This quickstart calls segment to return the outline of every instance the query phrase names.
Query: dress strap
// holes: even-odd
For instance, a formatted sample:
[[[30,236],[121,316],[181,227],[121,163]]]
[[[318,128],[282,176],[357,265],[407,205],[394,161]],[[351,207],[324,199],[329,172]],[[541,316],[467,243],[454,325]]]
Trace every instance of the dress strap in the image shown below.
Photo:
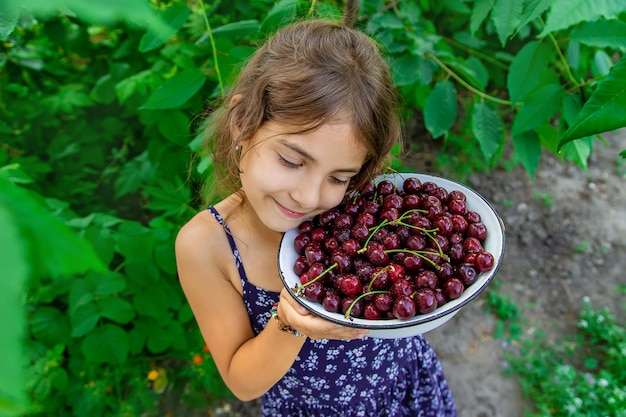
[[[233,236],[228,226],[221,215],[219,213],[214,206],[210,206],[206,208],[215,218],[218,222],[223,228],[229,243],[235,262],[237,268],[241,279],[243,285],[248,281],[242,261],[237,247]]]

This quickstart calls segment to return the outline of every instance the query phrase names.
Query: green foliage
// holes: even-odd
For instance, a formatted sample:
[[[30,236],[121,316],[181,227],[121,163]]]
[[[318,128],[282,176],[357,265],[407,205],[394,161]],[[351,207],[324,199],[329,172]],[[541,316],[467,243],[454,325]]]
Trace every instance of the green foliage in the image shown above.
[[[29,403],[28,416],[155,415],[162,394],[172,389],[196,405],[229,395],[209,357],[199,366],[196,360],[202,341],[177,281],[173,245],[178,228],[202,206],[201,182],[212,175],[212,160],[201,152],[198,141],[205,119],[260,40],[291,20],[318,16],[340,18],[340,2],[266,1],[214,2],[171,0],[80,1],[76,0],[5,0],[0,3],[0,227],[4,236],[2,260],[9,278],[3,281],[2,324],[8,342],[2,361],[3,377],[0,383],[0,414],[21,415]],[[584,168],[598,134],[626,125],[624,60],[626,15],[622,1],[488,0],[438,2],[363,1],[359,27],[378,40],[388,55],[395,83],[402,95],[404,117],[424,114],[424,132],[443,143],[437,160],[461,177],[503,163],[508,142],[513,145],[514,157],[533,178],[543,152],[556,152]],[[493,298],[492,306],[505,320],[514,309],[504,298]]]
[[[522,388],[525,396],[533,401],[534,409],[525,415],[536,417],[551,416],[555,417],[578,416],[626,416],[626,375],[623,371],[626,364],[626,328],[615,320],[615,316],[607,309],[595,310],[588,299],[583,303],[578,324],[578,332],[570,339],[564,339],[554,342],[549,340],[545,333],[539,332],[530,338],[522,340],[519,353],[507,351],[505,355],[508,362],[508,373],[515,376]]]

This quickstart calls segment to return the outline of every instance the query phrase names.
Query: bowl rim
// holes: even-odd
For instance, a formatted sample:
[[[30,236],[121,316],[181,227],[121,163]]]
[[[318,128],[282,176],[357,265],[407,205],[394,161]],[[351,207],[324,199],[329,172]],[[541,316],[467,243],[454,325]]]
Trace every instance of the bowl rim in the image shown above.
[[[454,180],[434,175],[411,172],[401,172],[378,175],[374,180],[376,184],[391,177],[404,176],[406,178],[417,177],[423,182],[430,181],[445,188],[450,193],[450,186],[459,187],[461,191],[468,191],[481,200],[498,225],[497,231],[489,230],[489,233],[496,233],[500,235],[501,243],[498,254],[490,252],[494,257],[494,267],[485,273],[489,275],[482,281],[481,286],[463,299],[451,305],[454,300],[437,309],[432,312],[424,314],[418,314],[408,320],[392,319],[370,320],[362,318],[346,318],[343,314],[325,311],[322,306],[319,312],[310,306],[314,303],[296,294],[289,284],[281,267],[281,252],[288,235],[295,233],[295,228],[284,233],[279,244],[279,249],[277,257],[279,276],[284,286],[292,297],[309,312],[337,324],[349,327],[373,330],[389,330],[405,328],[427,323],[456,312],[478,296],[492,282],[500,267],[503,259],[505,248],[505,226],[503,221],[489,201],[471,187]],[[443,181],[449,183],[448,186],[439,183]],[[482,217],[484,213],[479,213]]]

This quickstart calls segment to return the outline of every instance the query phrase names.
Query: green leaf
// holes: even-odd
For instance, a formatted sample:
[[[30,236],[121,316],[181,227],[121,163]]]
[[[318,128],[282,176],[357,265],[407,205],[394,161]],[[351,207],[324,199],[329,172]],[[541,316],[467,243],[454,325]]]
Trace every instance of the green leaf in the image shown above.
[[[524,103],[519,109],[514,121],[511,134],[515,135],[528,130],[532,130],[543,124],[549,120],[558,112],[561,107],[562,101],[566,93],[564,89],[558,84],[547,84],[538,88],[528,95]]]
[[[15,28],[19,17],[19,9],[16,7],[6,3],[0,3],[0,41],[6,41]]]
[[[546,20],[546,25],[538,37],[543,37],[550,33],[567,28],[578,23],[596,20],[601,17],[612,17],[624,11],[624,0],[554,0]]]
[[[626,49],[626,22],[615,19],[608,20],[604,19],[595,21],[582,23],[578,26],[572,29],[570,36],[571,40],[576,41],[589,46],[600,48]]]
[[[249,35],[260,31],[261,25],[258,20],[254,19],[250,20],[244,20],[226,24],[213,29],[213,37],[224,37],[229,39],[232,41],[237,41]]]
[[[93,302],[88,304],[82,305],[72,310],[70,314],[70,320],[72,327],[71,336],[75,338],[81,337],[92,331],[96,326],[101,317],[97,306]]]
[[[150,29],[142,36],[139,47],[139,52],[146,52],[160,47],[182,28],[192,11],[183,2],[179,2],[171,5],[165,9],[160,14],[160,18],[167,26],[167,30]]]
[[[410,54],[404,54],[399,57],[394,59],[391,66],[394,84],[398,86],[403,86],[412,84],[421,80],[420,67],[424,62],[423,58]]]
[[[89,244],[49,212],[37,195],[14,185],[0,176],[0,207],[5,207],[12,219],[12,223],[17,227],[29,258],[28,263],[31,267],[35,276],[67,277],[93,270],[104,270],[105,268]]]
[[[153,251],[155,244],[155,240],[154,233],[149,229],[134,221],[128,221],[123,223],[119,229],[116,238],[118,252],[126,258],[141,261],[152,261],[153,257]]]
[[[521,18],[517,30],[518,31],[522,28],[542,15],[551,5],[553,0],[527,0],[523,2],[523,9]]]
[[[513,135],[512,140],[516,152],[522,164],[528,173],[531,179],[535,177],[536,171],[539,165],[541,154],[541,148],[539,139],[537,133],[534,131],[526,131],[517,135]]]
[[[126,287],[126,280],[124,276],[118,273],[112,271],[108,273],[93,273],[89,275],[89,279],[95,281],[94,291],[94,295],[100,296],[114,294],[123,291]]]
[[[276,29],[289,23],[296,17],[298,0],[281,0],[276,2],[265,18],[261,23],[260,31],[263,33],[267,33],[272,32]]]
[[[58,344],[67,345],[70,337],[70,327],[66,317],[59,309],[48,306],[43,306],[36,309],[29,319],[29,323],[32,336],[40,341],[50,348]]]
[[[503,124],[501,119],[496,110],[483,103],[476,103],[473,108],[472,117],[472,131],[479,143],[481,150],[487,161],[489,162],[500,146],[503,138]]]
[[[15,416],[22,415],[20,408],[26,404],[26,398],[24,388],[26,377],[24,363],[26,358],[24,346],[25,334],[25,320],[26,310],[23,303],[25,289],[30,270],[25,251],[25,241],[20,237],[19,232],[9,212],[4,206],[0,205],[0,230],[2,230],[2,239],[0,239],[0,265],[2,265],[2,279],[0,279],[0,327],[2,331],[2,355],[0,355],[0,369],[2,369],[2,378],[0,378],[0,403],[5,404],[15,410]]]
[[[595,78],[599,78],[603,77],[609,73],[613,63],[610,56],[603,49],[595,51],[592,63],[592,72]]]
[[[587,162],[593,150],[593,144],[596,138],[592,136],[588,136],[568,143],[564,144],[561,151],[567,158],[575,163],[584,170],[588,170],[588,166]]]
[[[626,126],[626,83],[623,82],[626,78],[626,56],[624,56],[613,67],[607,77],[600,81],[587,102],[585,102],[575,121],[564,134],[559,144],[559,149],[565,144],[575,139],[617,129]]]
[[[111,296],[99,300],[98,305],[101,315],[106,318],[121,324],[128,324],[135,316],[135,312],[133,306],[127,301],[118,297]]]
[[[81,345],[81,349],[86,359],[89,361],[97,363],[124,363],[129,353],[129,338],[127,333],[120,327],[110,323],[108,323],[96,328],[86,336]]]
[[[94,100],[100,103],[109,104],[113,102],[116,98],[115,89],[115,80],[111,74],[106,74],[99,78],[96,82],[90,93],[90,97]]]
[[[157,126],[159,131],[167,140],[176,145],[181,146],[185,146],[191,140],[190,129],[191,122],[186,114],[179,110],[173,110],[171,111],[164,111],[159,119],[158,125]]]
[[[148,152],[144,151],[128,162],[123,166],[115,182],[115,197],[118,198],[136,191],[154,175],[156,168],[148,156]]]
[[[491,19],[493,22],[501,44],[503,46],[505,45],[510,35],[512,35],[516,30],[520,22],[523,8],[523,1],[515,0],[496,0],[491,15]]]
[[[161,287],[153,286],[151,287],[146,287],[133,298],[133,303],[138,313],[143,316],[153,317],[158,319],[163,317],[167,313],[169,306],[167,293]]]
[[[188,69],[176,74],[167,80],[160,86],[154,92],[140,109],[169,109],[179,107],[185,103],[197,92],[202,88],[206,80],[206,75],[201,71],[197,69]]]
[[[437,138],[446,133],[455,122],[457,115],[457,103],[456,101],[457,95],[455,87],[453,83],[447,80],[443,80],[438,82],[433,90],[427,99],[425,104],[424,115],[426,127],[433,137]]]
[[[528,42],[515,57],[510,67],[507,82],[510,98],[513,103],[522,102],[530,92],[540,84],[543,74],[547,69],[549,64],[552,60],[552,51],[550,47],[544,43],[534,42]]]
[[[82,20],[97,24],[112,25],[121,20],[132,25],[151,28],[158,30],[166,30],[165,25],[159,20],[156,12],[151,6],[150,1],[140,0],[117,0],[97,1],[71,0],[4,0],[4,2],[15,9],[21,6],[28,10],[35,15],[45,17],[62,13],[68,15],[73,15]]]

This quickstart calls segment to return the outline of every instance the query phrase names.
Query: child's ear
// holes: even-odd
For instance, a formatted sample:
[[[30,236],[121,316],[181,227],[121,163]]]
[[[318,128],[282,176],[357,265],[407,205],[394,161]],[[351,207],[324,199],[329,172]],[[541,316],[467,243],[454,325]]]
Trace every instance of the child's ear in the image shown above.
[[[231,133],[231,137],[233,141],[237,141],[241,132],[241,128],[238,123],[237,110],[233,114],[234,117],[231,120],[231,127],[230,125]],[[230,101],[229,106],[233,106],[235,104],[241,99],[242,95],[240,94],[234,94]]]

